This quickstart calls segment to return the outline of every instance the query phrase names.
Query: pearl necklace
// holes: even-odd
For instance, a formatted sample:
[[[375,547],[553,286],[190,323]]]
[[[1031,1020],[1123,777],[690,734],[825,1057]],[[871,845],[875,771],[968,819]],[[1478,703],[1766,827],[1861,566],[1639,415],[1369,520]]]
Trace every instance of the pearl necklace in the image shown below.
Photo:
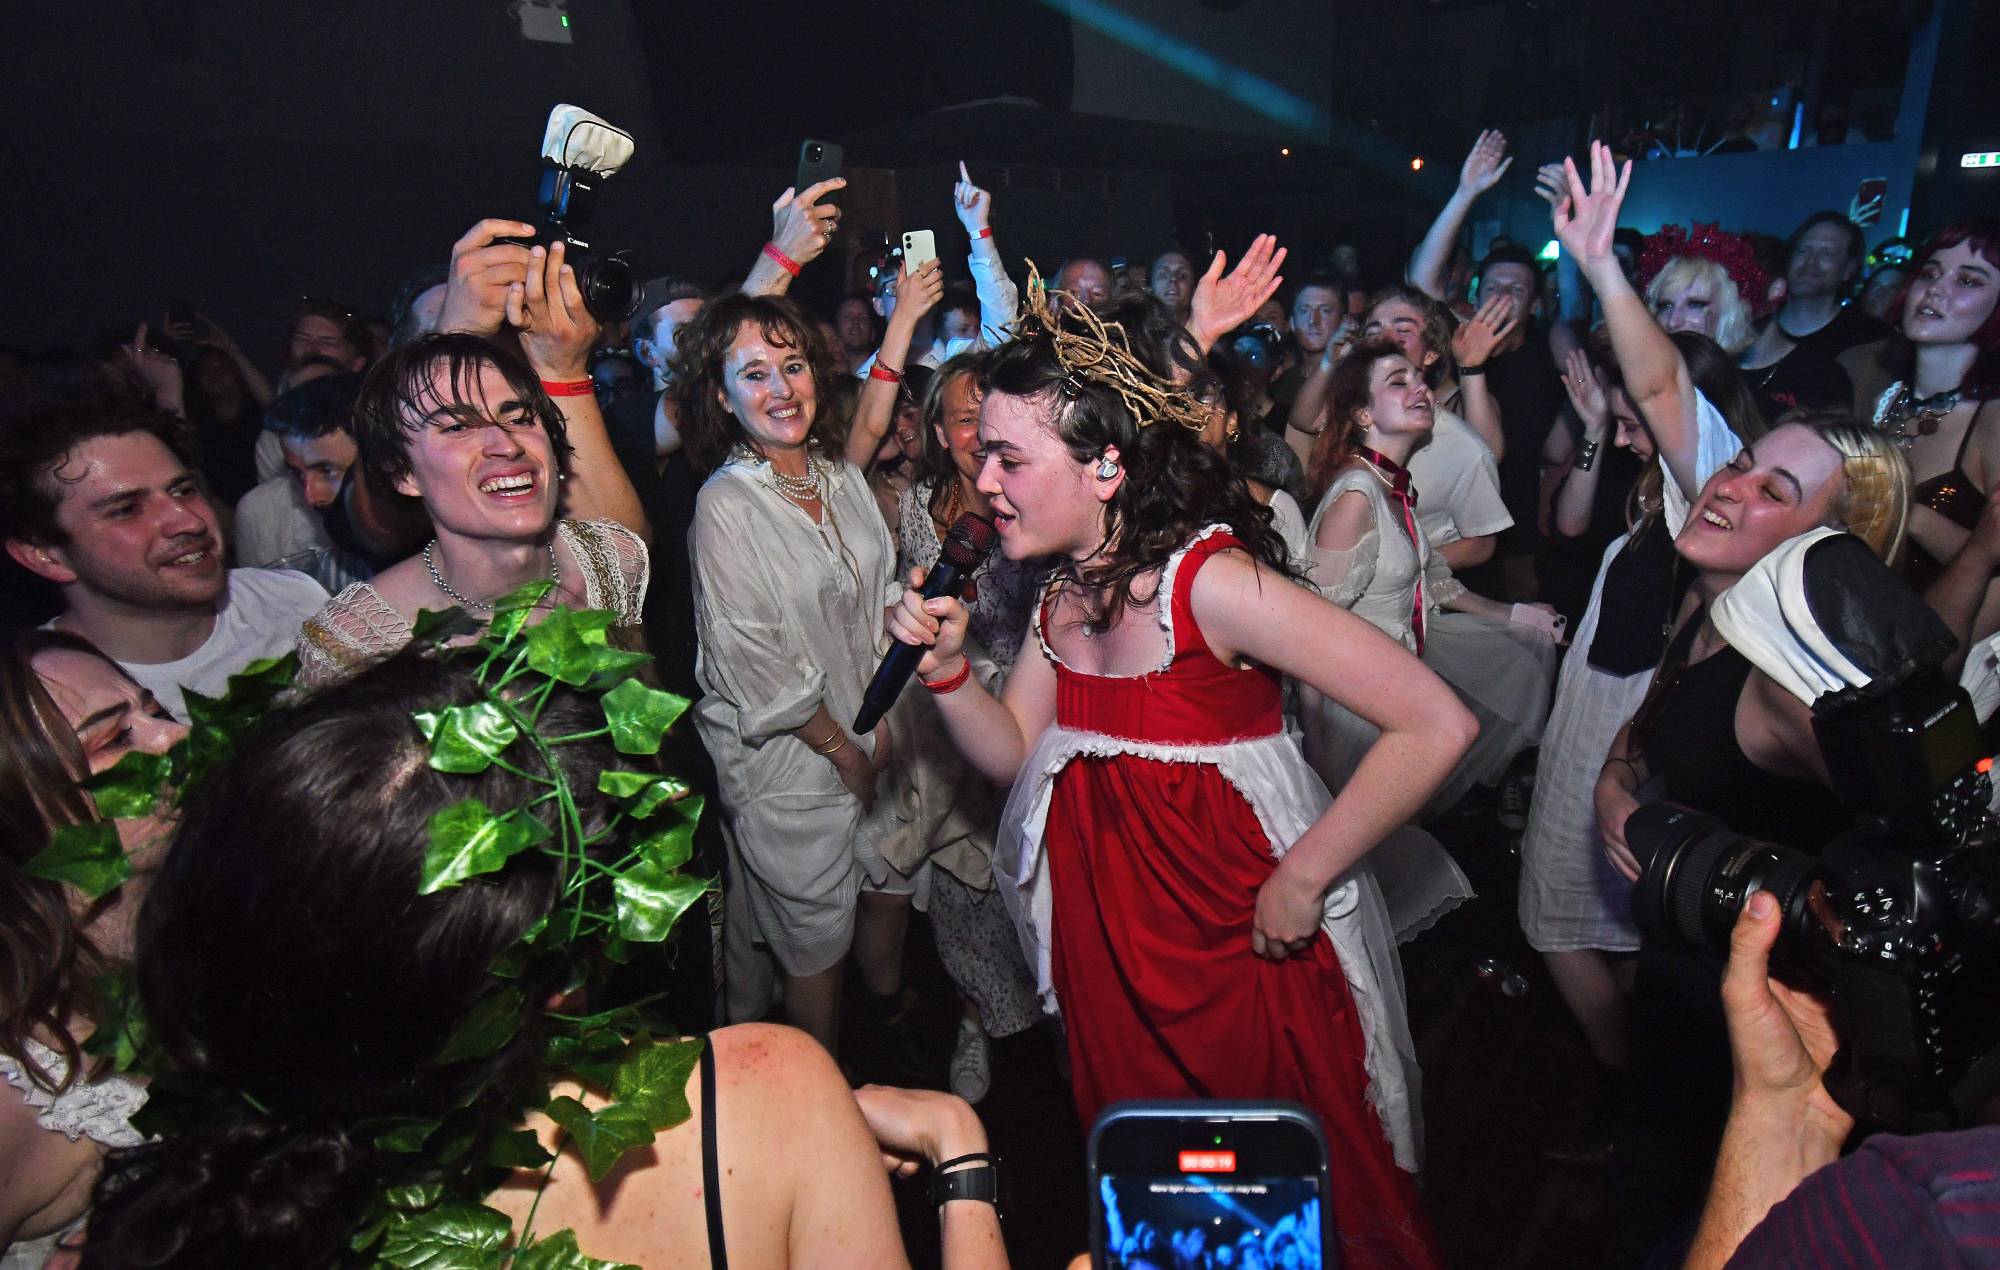
[[[765,462],[771,477],[780,494],[795,502],[815,501],[824,504],[824,473],[815,456],[808,452],[806,460],[807,475],[802,478],[790,476],[777,470],[775,466]]]
[[[462,607],[471,610],[492,611],[492,603],[472,600],[452,588],[444,578],[434,562],[433,551],[437,544],[435,537],[423,548],[422,557],[433,582],[439,590]],[[555,541],[551,539],[549,547],[551,595],[560,588],[560,575],[558,557]]]

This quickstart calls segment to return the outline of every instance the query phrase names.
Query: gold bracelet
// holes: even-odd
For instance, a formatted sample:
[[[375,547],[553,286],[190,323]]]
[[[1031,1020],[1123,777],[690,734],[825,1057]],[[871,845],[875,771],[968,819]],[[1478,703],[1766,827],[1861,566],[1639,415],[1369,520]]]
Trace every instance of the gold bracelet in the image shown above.
[[[829,757],[836,753],[848,743],[848,738],[845,732],[837,727],[835,733],[818,744],[808,743],[809,747],[815,753],[822,756]]]

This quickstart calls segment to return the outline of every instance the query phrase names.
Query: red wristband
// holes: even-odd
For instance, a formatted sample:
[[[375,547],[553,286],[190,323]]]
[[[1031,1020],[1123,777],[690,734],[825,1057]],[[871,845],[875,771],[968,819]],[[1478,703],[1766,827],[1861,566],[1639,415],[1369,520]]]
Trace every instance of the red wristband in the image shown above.
[[[904,377],[901,372],[886,366],[878,360],[870,369],[868,378],[894,384],[900,384]]]
[[[593,380],[588,378],[578,380],[564,381],[540,380],[543,390],[552,397],[574,397],[594,395],[595,387]]]
[[[973,236],[975,240],[981,240],[991,238],[993,234],[991,226],[982,228]]]
[[[766,243],[762,249],[763,253],[771,259],[793,277],[800,276],[802,266],[779,250],[774,243]]]
[[[964,658],[960,668],[956,673],[946,679],[935,682],[924,680],[919,676],[919,682],[930,692],[941,695],[955,691],[964,685],[970,676],[971,668],[969,658]]]

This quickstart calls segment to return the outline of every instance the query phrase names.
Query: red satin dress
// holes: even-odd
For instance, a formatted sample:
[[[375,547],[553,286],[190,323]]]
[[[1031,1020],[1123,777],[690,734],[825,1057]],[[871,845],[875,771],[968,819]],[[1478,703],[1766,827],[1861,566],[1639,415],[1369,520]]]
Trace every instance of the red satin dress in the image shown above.
[[[1054,921],[1051,974],[1065,1022],[1078,1112],[1088,1126],[1107,1103],[1124,1098],[1288,1099],[1304,1104],[1319,1116],[1331,1149],[1332,1205],[1345,1266],[1430,1266],[1436,1263],[1411,1176],[1398,1167],[1375,1111],[1367,1104],[1363,1030],[1334,948],[1324,932],[1305,953],[1274,963],[1251,952],[1251,927],[1258,890],[1276,867],[1270,842],[1249,802],[1213,764],[1124,754],[1076,756],[1056,775],[1044,835]],[[1056,663],[1058,725],[1152,744],[1209,746],[1283,731],[1279,674],[1266,668],[1235,669],[1211,655],[1191,613],[1193,579],[1210,555],[1242,544],[1227,533],[1212,533],[1185,551],[1171,584],[1172,659],[1162,671],[1135,677],[1092,676]]]

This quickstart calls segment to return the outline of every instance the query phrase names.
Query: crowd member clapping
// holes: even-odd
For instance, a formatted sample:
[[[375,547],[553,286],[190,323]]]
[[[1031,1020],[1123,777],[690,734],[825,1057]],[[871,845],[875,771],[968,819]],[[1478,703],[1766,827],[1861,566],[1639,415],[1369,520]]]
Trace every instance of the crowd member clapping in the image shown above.
[[[364,471],[379,491],[421,499],[436,535],[419,554],[343,591],[306,623],[299,644],[304,682],[322,684],[406,643],[419,612],[457,607],[477,617],[490,611],[495,600],[524,583],[547,580],[555,585],[545,602],[611,610],[628,626],[638,623],[647,581],[647,525],[633,488],[613,451],[584,366],[597,331],[560,243],[546,249],[491,242],[500,233],[524,233],[533,227],[489,220],[460,240],[440,332],[396,350],[371,370],[355,412],[355,434]],[[498,330],[502,321],[519,332],[523,358],[471,330]]]
[[[138,892],[155,861],[162,825],[150,817],[117,821],[120,843],[138,877],[94,900],[67,883],[28,871],[28,864],[50,846],[57,829],[99,821],[98,808],[78,783],[89,774],[107,771],[129,752],[164,753],[187,730],[116,665],[74,635],[42,632],[16,638],[0,657],[0,928],[0,1100],[0,1241],[8,1265],[37,1266],[81,1223],[103,1154],[110,1149],[136,1146],[143,1138],[128,1122],[145,1101],[144,1088],[85,1055],[81,1046],[97,1026],[99,977],[129,963]]]

